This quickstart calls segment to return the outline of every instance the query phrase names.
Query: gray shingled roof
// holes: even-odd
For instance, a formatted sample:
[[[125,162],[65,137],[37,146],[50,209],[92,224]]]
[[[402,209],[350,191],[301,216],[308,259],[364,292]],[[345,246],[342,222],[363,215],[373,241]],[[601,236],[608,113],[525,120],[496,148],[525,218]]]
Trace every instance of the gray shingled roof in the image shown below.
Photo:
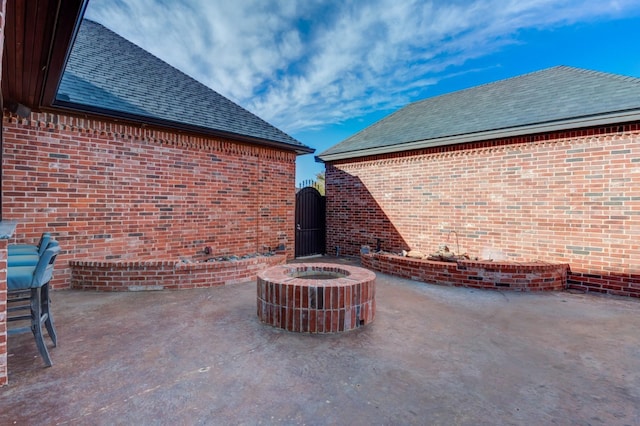
[[[62,78],[54,105],[75,110],[92,112],[208,134],[234,137],[250,142],[276,146],[302,153],[314,152],[310,148],[231,101],[96,22],[84,20],[81,25]]]
[[[408,105],[318,155],[319,159],[326,161],[454,144],[503,137],[624,122],[640,119],[640,79],[564,66],[560,66],[419,101]]]

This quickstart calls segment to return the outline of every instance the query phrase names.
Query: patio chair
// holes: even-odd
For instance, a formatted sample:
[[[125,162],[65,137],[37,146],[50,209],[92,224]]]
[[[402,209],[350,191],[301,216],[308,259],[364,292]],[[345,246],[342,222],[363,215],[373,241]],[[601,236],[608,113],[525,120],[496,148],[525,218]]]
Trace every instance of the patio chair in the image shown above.
[[[8,244],[8,254],[37,254],[41,256],[48,245],[51,238],[51,234],[45,231],[41,236],[41,237],[37,245],[23,244]]]
[[[52,365],[50,356],[44,340],[42,326],[44,324],[55,348],[57,344],[57,337],[50,310],[49,283],[53,275],[54,264],[60,248],[57,244],[46,249],[35,266],[13,266],[7,268],[7,322],[30,320],[30,324],[24,327],[10,328],[7,331],[9,335],[30,331],[33,333],[37,347],[47,367]],[[29,310],[29,314],[15,314],[25,310]]]

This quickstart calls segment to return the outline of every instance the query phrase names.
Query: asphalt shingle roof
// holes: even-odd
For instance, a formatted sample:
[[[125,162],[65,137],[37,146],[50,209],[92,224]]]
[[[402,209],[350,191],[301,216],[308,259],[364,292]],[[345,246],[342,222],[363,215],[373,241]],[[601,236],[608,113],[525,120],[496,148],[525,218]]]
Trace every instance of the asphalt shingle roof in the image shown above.
[[[640,111],[640,79],[564,66],[559,66],[435,97],[412,103],[348,138],[318,155],[320,159],[327,161],[386,152],[396,152],[412,149],[446,145],[470,141],[517,134],[528,134],[551,130],[569,129],[587,125],[601,124],[597,118],[631,115],[637,118]]]
[[[255,115],[103,26],[90,20],[83,20],[73,47],[60,84],[54,105],[84,111],[96,112],[114,116],[122,116],[142,121],[189,129],[207,134],[237,136],[253,142],[274,145],[304,153],[313,152],[313,150]]]

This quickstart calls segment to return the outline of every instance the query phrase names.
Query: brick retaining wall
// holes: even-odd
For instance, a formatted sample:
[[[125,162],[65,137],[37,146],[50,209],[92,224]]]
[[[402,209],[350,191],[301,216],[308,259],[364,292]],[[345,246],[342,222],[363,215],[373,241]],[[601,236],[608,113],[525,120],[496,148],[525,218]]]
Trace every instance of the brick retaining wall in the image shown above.
[[[363,266],[372,270],[422,282],[443,285],[490,289],[522,291],[540,291],[561,290],[566,287],[568,264],[550,264],[539,262],[489,262],[462,260],[455,262],[445,262],[416,259],[387,254],[370,253],[361,255],[361,261]]]
[[[234,284],[255,280],[258,273],[269,267],[285,263],[286,259],[285,255],[275,255],[228,261],[189,263],[157,260],[151,261],[112,262],[104,261],[86,261],[74,260],[70,262],[71,270],[71,287],[77,289],[103,291],[171,290],[200,288]]]

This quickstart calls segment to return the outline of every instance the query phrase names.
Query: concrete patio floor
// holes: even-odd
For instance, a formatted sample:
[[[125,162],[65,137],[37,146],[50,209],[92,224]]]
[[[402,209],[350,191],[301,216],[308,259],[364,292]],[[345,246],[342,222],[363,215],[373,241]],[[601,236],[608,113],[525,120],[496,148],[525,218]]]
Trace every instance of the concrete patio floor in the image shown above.
[[[0,424],[294,424],[383,425],[414,424],[449,425],[554,424],[627,425],[640,424],[640,302],[636,300],[563,293],[534,294],[486,291],[428,285],[377,273],[377,311],[374,323],[343,335],[297,335],[261,324],[256,317],[255,282],[216,288],[196,290],[105,294],[73,291],[54,292],[52,299],[60,345],[50,350],[55,366],[44,368],[30,333],[8,338],[9,385],[0,389]]]

